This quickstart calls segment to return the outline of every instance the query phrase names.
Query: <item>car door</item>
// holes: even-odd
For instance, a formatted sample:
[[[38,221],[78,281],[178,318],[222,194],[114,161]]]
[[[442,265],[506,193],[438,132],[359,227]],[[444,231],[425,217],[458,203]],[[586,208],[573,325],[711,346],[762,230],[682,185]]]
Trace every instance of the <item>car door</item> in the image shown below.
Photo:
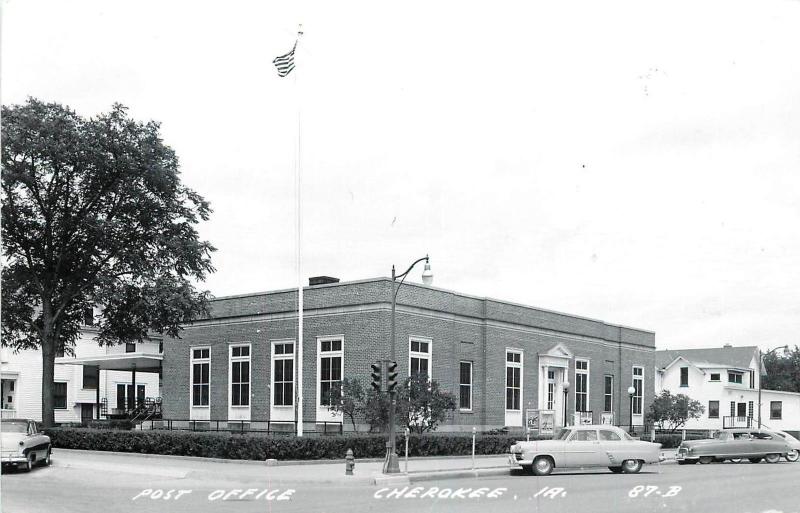
[[[598,430],[601,448],[606,457],[605,464],[609,466],[620,466],[623,460],[630,457],[634,453],[632,442],[623,440],[617,433],[612,430],[602,428]]]
[[[596,429],[577,429],[567,441],[565,445],[565,460],[566,466],[571,467],[602,466],[608,465],[608,459],[599,441]]]
[[[785,440],[778,436],[768,432],[760,431],[762,432],[751,432],[751,435],[759,452],[763,452],[763,454],[768,454],[772,453],[783,454],[789,450],[785,441]]]

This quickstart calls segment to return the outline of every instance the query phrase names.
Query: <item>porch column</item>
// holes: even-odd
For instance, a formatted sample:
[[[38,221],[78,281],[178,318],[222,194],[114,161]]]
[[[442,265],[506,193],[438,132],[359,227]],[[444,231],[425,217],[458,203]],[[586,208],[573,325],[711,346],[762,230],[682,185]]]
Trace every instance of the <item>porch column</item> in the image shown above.
[[[132,390],[133,400],[133,409],[136,409],[137,405],[138,405],[137,400],[136,373],[136,367],[134,363],[132,370],[132,386],[133,392]]]
[[[96,420],[100,420],[101,415],[100,410],[100,369],[99,364],[96,368],[96,381],[97,379],[96,386]]]

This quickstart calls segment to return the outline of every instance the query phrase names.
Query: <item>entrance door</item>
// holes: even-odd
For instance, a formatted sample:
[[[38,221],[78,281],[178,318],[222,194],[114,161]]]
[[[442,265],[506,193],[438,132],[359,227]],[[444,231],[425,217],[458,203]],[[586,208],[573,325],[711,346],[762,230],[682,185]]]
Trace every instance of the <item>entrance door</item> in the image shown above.
[[[93,419],[94,408],[94,404],[81,403],[81,420],[82,424],[86,424]]]
[[[116,408],[122,411],[126,411],[126,400],[125,402],[126,394],[126,384],[117,384],[116,389]]]
[[[746,417],[747,415],[747,404],[745,403],[737,403],[737,412],[736,416],[739,417]]]

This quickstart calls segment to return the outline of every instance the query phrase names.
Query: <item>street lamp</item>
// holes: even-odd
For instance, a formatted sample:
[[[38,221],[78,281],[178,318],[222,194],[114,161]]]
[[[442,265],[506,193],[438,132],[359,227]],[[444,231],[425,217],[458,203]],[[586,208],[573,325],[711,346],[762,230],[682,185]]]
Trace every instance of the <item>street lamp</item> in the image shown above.
[[[410,271],[420,262],[425,261],[425,266],[422,275],[422,280],[425,285],[430,285],[433,280],[433,274],[431,270],[428,255],[413,262],[405,272],[399,275],[396,275],[394,264],[392,267],[393,295],[392,294],[390,349],[389,361],[396,361],[396,346],[395,335],[396,313],[396,301],[399,290]],[[395,426],[396,402],[396,391],[390,391],[389,424],[389,440],[387,443],[387,453],[384,465],[383,473],[388,474],[400,473],[399,460],[396,453]],[[400,281],[396,286],[395,283],[399,277]]]
[[[563,424],[565,427],[568,425],[567,418],[567,407],[568,393],[570,385],[569,381],[565,380],[562,385],[564,392],[564,415]]]
[[[636,390],[633,386],[629,386],[627,390],[629,397],[629,434],[634,435],[635,433],[632,421],[633,409],[633,400]]]
[[[762,393],[761,380],[763,373],[763,358],[772,354],[779,350],[783,350],[784,355],[788,354],[789,350],[788,345],[784,345],[772,349],[762,354],[762,353],[759,347],[758,370],[759,373],[758,378],[758,428],[760,431],[762,424],[761,420],[762,416]]]

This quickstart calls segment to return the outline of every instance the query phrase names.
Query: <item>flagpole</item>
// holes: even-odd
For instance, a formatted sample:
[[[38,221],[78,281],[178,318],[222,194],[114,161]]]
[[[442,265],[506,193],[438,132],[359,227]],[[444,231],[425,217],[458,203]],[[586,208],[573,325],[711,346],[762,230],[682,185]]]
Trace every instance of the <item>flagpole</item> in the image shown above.
[[[301,112],[300,89],[298,83],[298,70],[294,69],[294,77],[297,108],[297,149],[295,173],[296,177],[296,227],[297,239],[296,243],[297,253],[298,305],[298,337],[296,354],[297,358],[297,412],[296,416],[297,424],[297,437],[303,437],[303,302],[302,253],[302,220],[301,189],[302,185],[301,178]],[[298,28],[297,44],[303,34],[301,23]]]

